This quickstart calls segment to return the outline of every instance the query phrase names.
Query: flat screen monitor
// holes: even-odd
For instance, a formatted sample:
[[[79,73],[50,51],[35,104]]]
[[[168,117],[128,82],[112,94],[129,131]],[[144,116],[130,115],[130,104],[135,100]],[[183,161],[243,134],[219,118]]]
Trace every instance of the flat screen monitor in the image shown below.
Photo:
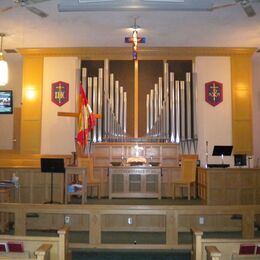
[[[12,114],[13,112],[13,94],[12,90],[0,90],[0,114]]]
[[[41,172],[56,173],[64,173],[65,171],[64,163],[64,159],[60,158],[41,158]]]
[[[212,155],[215,156],[230,156],[232,152],[233,146],[227,145],[215,145],[213,149],[213,151]]]
[[[247,165],[247,161],[246,154],[235,154],[234,157],[234,165],[237,166],[245,166]]]

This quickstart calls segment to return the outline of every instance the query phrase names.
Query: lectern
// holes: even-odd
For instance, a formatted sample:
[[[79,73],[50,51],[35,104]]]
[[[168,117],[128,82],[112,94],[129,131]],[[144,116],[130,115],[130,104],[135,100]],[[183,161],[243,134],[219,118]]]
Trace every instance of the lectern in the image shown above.
[[[41,172],[47,173],[51,173],[51,200],[44,203],[49,203],[51,204],[56,203],[60,203],[58,202],[54,202],[53,199],[53,174],[56,173],[65,173],[64,160],[63,158],[41,158]]]

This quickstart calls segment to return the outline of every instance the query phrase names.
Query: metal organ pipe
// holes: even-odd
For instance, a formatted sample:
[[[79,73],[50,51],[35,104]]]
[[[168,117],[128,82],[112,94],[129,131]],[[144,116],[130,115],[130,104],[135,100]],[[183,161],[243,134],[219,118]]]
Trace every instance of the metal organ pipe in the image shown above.
[[[93,113],[96,114],[97,114],[97,110],[98,94],[98,79],[99,78],[95,77],[93,79],[93,106],[92,104],[93,109]],[[93,132],[93,142],[96,142],[97,140],[97,131],[96,127],[94,127]]]
[[[146,134],[148,134],[150,129],[150,96],[148,93],[146,96]]]
[[[191,104],[192,106],[191,97],[191,90],[190,77],[190,73],[186,73],[186,107],[187,129],[187,139],[190,140],[191,138],[191,129],[192,117]]]
[[[176,117],[176,143],[179,143],[180,141],[180,83],[179,81],[175,81],[175,101]]]
[[[174,82],[174,74],[172,71],[170,74],[170,121],[171,125],[170,130],[170,141],[174,143],[175,141],[175,99]]]
[[[123,94],[123,106],[124,114],[123,118],[124,120],[123,125],[123,129],[124,135],[126,135],[127,127],[127,94],[125,91]]]

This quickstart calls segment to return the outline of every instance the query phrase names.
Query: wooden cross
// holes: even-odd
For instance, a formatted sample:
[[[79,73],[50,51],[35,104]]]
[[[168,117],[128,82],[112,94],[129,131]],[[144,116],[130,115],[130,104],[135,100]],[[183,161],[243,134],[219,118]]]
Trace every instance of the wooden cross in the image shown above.
[[[79,117],[79,113],[73,112],[58,112],[57,114],[58,116],[73,117]],[[102,118],[101,114],[95,114],[96,119],[100,119]]]

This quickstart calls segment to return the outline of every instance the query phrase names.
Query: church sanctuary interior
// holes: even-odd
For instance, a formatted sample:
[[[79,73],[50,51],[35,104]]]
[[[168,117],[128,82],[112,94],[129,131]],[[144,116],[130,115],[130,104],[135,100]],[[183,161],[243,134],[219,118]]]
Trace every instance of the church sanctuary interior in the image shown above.
[[[0,259],[80,260],[85,259],[159,259],[198,260],[260,259],[260,13],[260,0],[0,0],[0,247]]]

